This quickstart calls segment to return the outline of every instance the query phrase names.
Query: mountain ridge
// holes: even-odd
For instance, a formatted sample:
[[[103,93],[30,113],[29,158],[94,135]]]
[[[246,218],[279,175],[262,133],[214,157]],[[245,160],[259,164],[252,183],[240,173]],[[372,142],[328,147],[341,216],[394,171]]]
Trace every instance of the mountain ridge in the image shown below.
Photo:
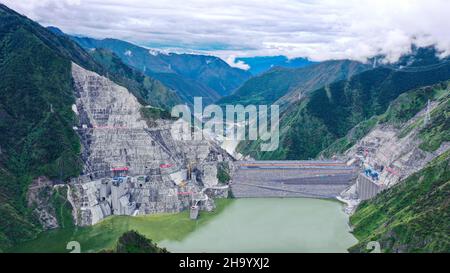
[[[127,64],[149,76],[156,78],[169,87],[177,91],[179,96],[192,105],[194,96],[202,96],[207,104],[213,103],[221,97],[229,94],[237,88],[245,81],[251,77],[250,73],[243,70],[231,67],[218,57],[201,55],[179,54],[172,53],[166,54],[155,54],[148,49],[133,44],[125,41],[110,38],[99,40],[91,38],[70,36],[70,37],[88,51],[94,48],[103,48],[111,50]]]
[[[346,79],[352,76],[368,69],[367,65],[361,63],[348,60],[340,60],[336,61],[327,61],[309,65],[309,66],[295,69],[278,67],[271,70],[259,76],[254,77],[248,81],[231,95],[220,100],[218,103],[223,105],[226,104],[259,105],[276,104],[281,105],[283,109],[315,90],[326,85],[342,79]]]
[[[315,63],[311,61],[307,58],[295,58],[289,59],[285,56],[260,56],[256,57],[246,57],[236,58],[234,62],[242,62],[244,64],[249,66],[249,72],[256,76],[257,76],[266,72],[273,68],[279,67],[290,68],[296,68],[305,67]]]
[[[304,159],[313,158],[339,138],[344,137],[347,132],[359,123],[365,120],[369,120],[372,116],[384,113],[391,102],[404,93],[419,87],[435,84],[450,79],[450,62],[445,59],[424,70],[414,68],[410,69],[398,69],[394,67],[380,67],[357,74],[350,79],[336,82],[314,91],[307,97],[289,106],[282,116],[280,122],[281,140],[280,149],[273,153],[259,153],[256,148],[258,144],[245,142],[240,144],[237,151],[261,159]]]

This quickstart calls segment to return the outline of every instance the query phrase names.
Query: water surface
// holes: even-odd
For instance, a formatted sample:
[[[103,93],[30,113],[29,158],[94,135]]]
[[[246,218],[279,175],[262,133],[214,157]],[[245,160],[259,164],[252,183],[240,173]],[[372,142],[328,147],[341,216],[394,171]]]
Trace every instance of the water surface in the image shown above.
[[[201,212],[199,221],[190,221],[188,211],[177,214],[166,214],[137,217],[116,216],[108,218],[93,227],[71,227],[45,232],[39,235],[37,239],[21,244],[10,250],[12,252],[42,252],[46,253],[61,252],[69,252],[66,248],[68,242],[75,241],[80,243],[82,252],[98,252],[104,249],[113,249],[119,237],[128,230],[134,230],[166,247],[172,252],[305,252],[344,252],[358,241],[349,233],[348,216],[343,212],[341,203],[326,200],[304,199],[216,199],[217,209],[211,213]]]
[[[215,217],[207,224],[196,230],[181,241],[172,241],[164,240],[160,244],[172,252],[260,252],[278,253],[347,252],[347,249],[358,242],[352,235],[348,223],[348,216],[343,212],[342,204],[333,201],[312,199],[237,199],[220,214]]]

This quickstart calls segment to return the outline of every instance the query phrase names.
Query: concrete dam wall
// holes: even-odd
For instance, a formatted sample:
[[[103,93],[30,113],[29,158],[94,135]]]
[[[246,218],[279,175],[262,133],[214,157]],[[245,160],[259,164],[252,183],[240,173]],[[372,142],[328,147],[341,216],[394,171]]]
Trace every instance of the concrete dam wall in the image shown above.
[[[344,162],[326,161],[254,161],[252,162],[239,162],[235,163],[235,173],[233,177],[231,188],[233,193],[236,198],[284,197],[289,198],[293,197],[316,198],[334,198],[353,184],[358,172],[354,167],[348,167]]]

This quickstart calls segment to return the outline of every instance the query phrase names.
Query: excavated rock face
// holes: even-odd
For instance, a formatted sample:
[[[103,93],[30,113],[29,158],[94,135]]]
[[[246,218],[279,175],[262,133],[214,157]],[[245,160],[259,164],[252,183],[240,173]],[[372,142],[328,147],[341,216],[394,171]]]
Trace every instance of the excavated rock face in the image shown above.
[[[424,168],[431,161],[442,154],[450,148],[450,143],[443,143],[439,149],[434,152],[426,152],[419,148],[420,145],[423,141],[418,137],[419,132],[422,127],[415,128],[405,136],[401,136],[402,130],[421,119],[425,116],[426,113],[424,109],[399,129],[391,125],[387,125],[379,124],[355,146],[346,153],[346,157],[350,159],[359,157],[364,159],[371,166],[380,172],[380,180],[385,187],[390,187],[405,179],[414,173]],[[434,104],[433,108],[438,105]]]
[[[36,215],[44,230],[54,229],[59,227],[55,209],[52,205],[51,199],[53,192],[53,184],[50,180],[45,177],[40,177],[35,179],[29,187],[27,195],[28,207],[34,208],[33,213]]]
[[[141,117],[140,112],[141,106],[135,97],[129,93],[127,89],[117,85],[107,79],[73,64],[73,75],[77,97],[77,108],[81,116],[79,128],[87,151],[85,154],[86,166],[85,172],[96,178],[109,176],[112,168],[129,168],[130,175],[141,175],[162,164],[176,164],[174,158],[168,153],[167,148],[161,146],[147,131],[147,124]]]
[[[180,167],[187,162],[197,164],[206,161],[231,160],[228,154],[206,140],[185,142],[173,140],[171,133],[171,121],[158,121],[157,126],[150,128],[143,119],[140,112],[142,107],[137,100],[128,90],[93,72],[88,71],[73,63],[72,71],[77,97],[76,112],[80,120],[78,130],[83,142],[84,151],[83,156],[86,163],[85,174],[91,175],[95,178],[109,177],[113,168],[129,167],[129,175],[138,175],[151,174],[162,164],[174,167],[167,170],[169,172]]]
[[[80,136],[83,147],[82,158],[85,163],[83,176],[74,179],[70,198],[75,205],[74,211],[77,211],[76,223],[80,225],[92,225],[110,215],[141,215],[166,212],[178,212],[190,206],[191,201],[187,193],[202,193],[202,180],[214,181],[214,177],[217,176],[217,162],[233,160],[230,156],[218,146],[207,140],[186,142],[173,139],[171,132],[172,121],[156,120],[150,128],[141,115],[142,106],[128,90],[93,72],[88,71],[73,63],[72,70],[76,96],[76,104],[73,108],[78,117],[79,123],[76,129]],[[117,196],[111,177],[126,175],[130,178]],[[149,178],[145,183],[138,181],[139,175]],[[192,178],[186,176],[189,168]],[[103,182],[107,185],[107,190],[101,186]],[[125,174],[118,172],[116,170],[124,170]]]

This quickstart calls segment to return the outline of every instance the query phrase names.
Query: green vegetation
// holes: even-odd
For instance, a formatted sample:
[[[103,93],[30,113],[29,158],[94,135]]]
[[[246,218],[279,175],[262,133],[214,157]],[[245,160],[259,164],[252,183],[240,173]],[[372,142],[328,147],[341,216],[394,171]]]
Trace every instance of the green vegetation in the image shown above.
[[[281,68],[277,68],[249,80],[233,94],[220,100],[218,104],[224,105],[229,104],[235,105],[239,104],[246,105],[270,105],[276,103],[284,103],[278,101],[284,96],[296,91],[302,91],[303,94],[307,94],[310,92],[336,81],[346,79],[367,69],[366,66],[360,63],[344,60],[346,61],[330,61],[312,65],[302,68],[295,69]],[[291,100],[297,101],[297,98]]]
[[[424,87],[401,95],[390,105],[386,113],[379,118],[381,123],[388,123],[392,125],[396,125],[399,127],[401,126],[415,116],[417,113],[426,108],[428,100],[436,100],[440,98],[444,92],[448,91],[448,83],[444,82],[431,86]]]
[[[120,58],[111,51],[104,49],[95,49],[97,50],[90,51],[93,58],[106,69],[111,80],[127,88],[132,93],[145,105],[151,105],[155,107],[160,107],[168,109],[181,103],[181,100],[175,92],[165,87],[162,83],[147,76],[122,62]]]
[[[0,74],[3,78],[0,82],[0,161],[0,223],[0,250],[24,240],[31,239],[41,228],[27,206],[25,199],[28,186],[33,178],[43,176],[62,181],[79,174],[82,166],[79,161],[80,145],[78,137],[72,128],[77,119],[71,108],[75,101],[73,91],[70,58],[88,67],[96,67],[95,63],[91,61],[89,55],[64,37],[58,37],[31,21],[0,5],[0,58]]]
[[[352,147],[367,134],[378,124],[387,124],[395,126],[400,129],[417,114],[426,107],[428,100],[435,101],[441,103],[447,99],[449,95],[448,90],[448,83],[444,82],[431,86],[421,88],[403,94],[391,103],[387,111],[383,114],[378,116],[374,116],[368,120],[361,122],[348,132],[346,136],[338,140],[321,152],[321,156],[329,158],[334,155],[343,153]],[[424,132],[442,132],[442,134],[437,134],[440,139],[445,139],[445,130],[439,129],[436,122],[431,122],[428,127],[423,129]],[[401,133],[402,138],[413,129],[418,126],[423,124],[423,119],[420,119],[406,128]],[[433,120],[437,120],[434,116],[438,113],[445,116],[445,110],[440,107],[434,112]],[[432,141],[424,139],[424,143],[431,144]],[[443,140],[437,142],[436,150]],[[441,116],[441,122],[443,121]]]
[[[420,146],[421,149],[426,151],[433,152],[439,148],[443,142],[450,142],[450,94],[445,99],[431,114],[431,119],[427,126],[423,128],[420,132],[419,136],[423,142]]]
[[[223,163],[218,164],[218,170],[217,177],[220,184],[228,184],[231,179],[229,166],[227,162],[223,162]]]
[[[135,231],[130,231],[123,234],[119,239],[116,248],[111,252],[118,253],[169,253],[165,248],[161,248],[155,243],[150,239],[145,238],[144,236]]]
[[[425,106],[428,99],[442,93],[442,88],[435,88],[437,92],[427,92],[427,89],[422,90],[411,96],[402,97],[392,106],[391,111],[388,111],[390,104],[405,93],[425,86],[438,84],[450,78],[450,66],[446,61],[430,70],[411,72],[406,72],[388,68],[378,68],[358,74],[350,79],[334,83],[312,92],[308,98],[291,106],[283,113],[280,123],[280,147],[276,152],[264,153],[259,152],[258,142],[244,143],[238,147],[238,151],[258,159],[304,159],[315,158],[324,150],[335,143],[326,153],[340,152],[349,147],[375,125],[377,117],[387,112],[389,113],[379,121],[397,123],[406,121]],[[445,129],[442,133],[425,136],[423,138],[439,143],[448,138]],[[443,130],[447,126],[444,121],[441,127]]]
[[[51,205],[55,209],[58,222],[61,228],[67,228],[74,227],[74,224],[72,214],[72,207],[67,198],[67,190],[68,190],[66,186],[52,190]]]
[[[352,147],[360,140],[370,132],[379,122],[378,117],[374,117],[370,119],[362,122],[357,125],[344,137],[336,141],[325,149],[325,150],[321,152],[321,156],[326,158],[330,158],[335,155],[343,153]]]
[[[174,119],[171,115],[171,113],[164,109],[152,107],[142,107],[140,110],[142,118],[144,119],[149,127],[153,127],[157,126],[156,121],[161,119],[166,120],[174,120]]]
[[[141,113],[145,119],[153,120],[154,121],[160,119],[169,120],[173,119],[170,112],[160,108],[150,107],[145,107],[141,108]]]
[[[229,199],[220,199],[216,201],[216,208],[214,212],[209,213],[205,212],[201,212],[198,221],[193,221],[189,219],[189,210],[178,214],[165,214],[137,217],[116,216],[108,218],[95,226],[82,228],[78,227],[67,227],[62,229],[45,232],[39,235],[37,239],[23,243],[13,248],[7,250],[13,252],[50,253],[58,253],[67,252],[66,248],[66,244],[71,241],[76,241],[80,242],[82,252],[98,252],[103,250],[114,249],[119,238],[127,231],[134,230],[156,242],[167,240],[181,241],[192,232],[211,221],[217,215],[224,211],[228,205],[232,204],[233,200]]]
[[[384,192],[372,200],[362,203],[351,218],[351,223],[354,227],[354,233],[360,242],[349,250],[353,252],[365,252],[367,243],[371,241],[379,241],[383,252],[450,252],[450,212],[449,206],[450,186],[450,152],[447,152],[440,157],[433,161],[429,166],[408,178],[402,183]]]

